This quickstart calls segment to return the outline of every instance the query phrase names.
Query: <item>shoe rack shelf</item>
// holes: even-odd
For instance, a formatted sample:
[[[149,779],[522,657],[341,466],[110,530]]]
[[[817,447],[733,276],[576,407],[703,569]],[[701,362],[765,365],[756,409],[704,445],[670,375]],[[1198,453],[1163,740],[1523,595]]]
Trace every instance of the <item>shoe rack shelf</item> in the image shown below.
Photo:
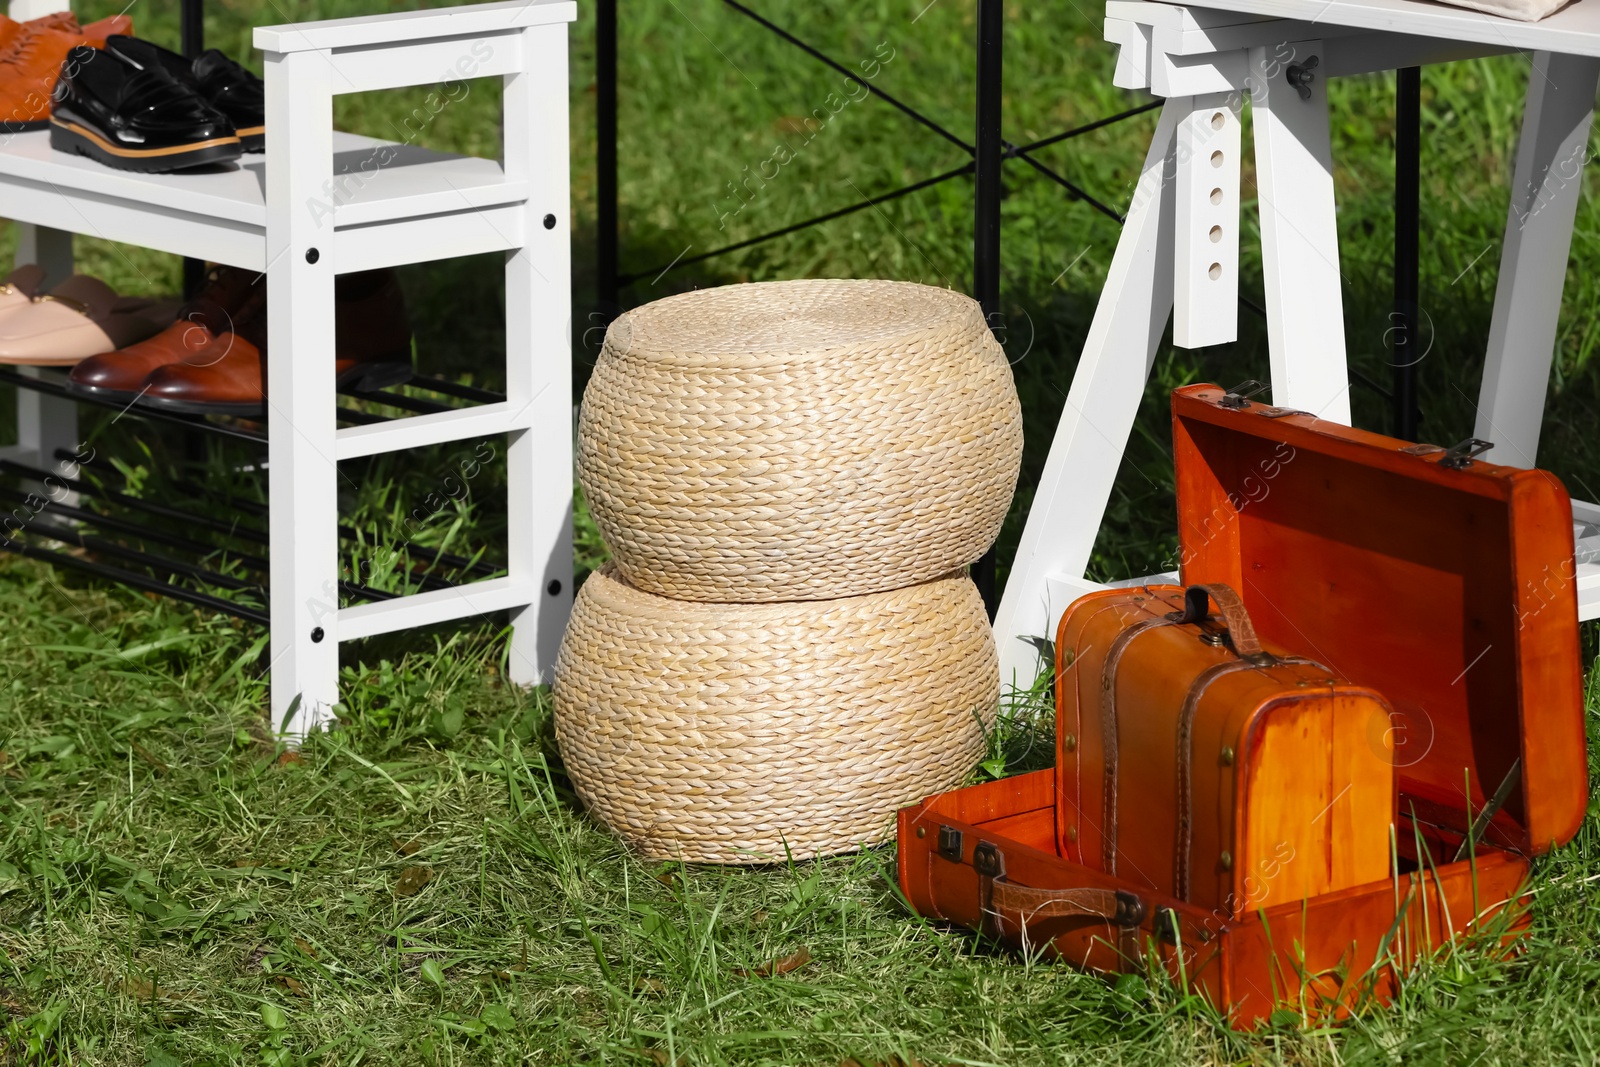
[[[246,155],[238,164],[209,171],[149,175],[114,170],[89,159],[51,150],[48,130],[0,137],[0,179],[6,192],[3,214],[15,221],[122,242],[259,271],[268,268],[267,162],[262,155]],[[307,208],[331,224],[340,262],[365,262],[369,267],[340,267],[342,272],[415,261],[394,242],[396,225],[405,224],[414,237],[420,222],[442,257],[514,249],[522,242],[520,207],[528,199],[528,182],[508,179],[500,162],[461,157],[334,131],[330,188]]]
[[[527,685],[548,678],[572,602],[571,426],[567,27],[577,16],[573,0],[512,1],[255,29],[254,44],[265,53],[268,152],[208,171],[159,175],[127,173],[50,149],[47,131],[0,137],[0,214],[20,224],[18,262],[39,262],[54,280],[72,273],[72,235],[83,234],[266,273],[269,296],[266,434],[169,415],[174,420],[266,444],[269,505],[258,511],[241,504],[238,521],[180,536],[139,529],[135,513],[163,508],[128,494],[92,487],[77,478],[77,400],[47,371],[0,372],[18,390],[19,445],[0,451],[0,470],[32,480],[55,474],[73,491],[32,523],[35,534],[174,577],[193,576],[194,564],[157,558],[83,532],[77,519],[103,530],[128,525],[145,539],[206,559],[222,552],[228,571],[201,570],[208,584],[261,594],[264,612],[185,589],[178,596],[269,624],[273,724],[291,741],[334,721],[340,641],[503,611],[512,615],[508,676]],[[386,420],[337,406],[334,364],[334,276],[482,253],[505,255],[507,386],[504,396],[432,379],[415,383],[464,403],[453,407],[388,391],[377,398],[409,414]],[[341,527],[337,510],[341,460],[503,434],[509,487],[507,566],[497,577],[467,559],[436,559],[475,580],[451,586],[424,574],[415,593],[396,597],[344,580],[340,570]],[[501,159],[463,157],[337,132],[331,123],[334,96],[423,85],[478,92],[489,77],[503,85]],[[179,589],[141,571],[21,545],[15,549],[160,593]],[[12,17],[31,18],[62,8],[61,0],[12,0]],[[96,493],[134,517],[114,519],[76,506]]]

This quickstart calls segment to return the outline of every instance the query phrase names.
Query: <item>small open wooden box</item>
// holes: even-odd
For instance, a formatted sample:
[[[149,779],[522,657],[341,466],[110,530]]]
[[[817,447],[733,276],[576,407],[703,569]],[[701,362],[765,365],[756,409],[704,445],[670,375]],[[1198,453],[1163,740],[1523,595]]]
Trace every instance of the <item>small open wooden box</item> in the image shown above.
[[[1393,878],[1311,898],[1211,913],[1060,856],[1053,769],[941,794],[899,812],[899,871],[903,889],[914,908],[1104,972],[1140,970],[1148,953],[1248,1027],[1283,1005],[1341,1013],[1367,993],[1384,1000],[1393,988],[1394,970],[1464,934],[1511,938],[1528,924],[1519,897],[1531,857],[1573,837],[1585,813],[1587,778],[1570,499],[1554,475],[1473,460],[1468,450],[1415,446],[1200,385],[1177,390],[1173,409],[1183,585],[1222,581],[1240,592],[1262,638],[1314,657],[1350,681],[1383,692],[1395,709],[1392,722],[1376,724],[1375,746],[1393,752],[1400,799]],[[997,869],[1011,899],[1029,904],[1008,915],[991,905]]]

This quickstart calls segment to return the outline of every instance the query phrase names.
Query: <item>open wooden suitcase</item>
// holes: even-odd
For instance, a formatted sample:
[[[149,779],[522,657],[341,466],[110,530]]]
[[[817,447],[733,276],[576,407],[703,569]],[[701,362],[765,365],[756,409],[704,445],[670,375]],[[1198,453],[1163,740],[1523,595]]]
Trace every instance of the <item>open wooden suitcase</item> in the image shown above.
[[[1522,889],[1531,857],[1573,837],[1586,811],[1587,779],[1570,500],[1554,475],[1474,460],[1475,441],[1450,450],[1389,439],[1201,385],[1179,389],[1172,400],[1183,584],[1239,594],[1219,622],[1180,586],[1109,590],[1080,600],[1064,614],[1056,638],[1057,767],[938,795],[899,812],[899,876],[906,898],[920,913],[975,928],[1027,952],[1045,951],[1102,973],[1142,971],[1153,963],[1206,996],[1241,1026],[1253,1026],[1280,1006],[1331,1016],[1392,992],[1395,971],[1460,936],[1512,940],[1528,923]],[[1177,749],[1146,745],[1117,754],[1116,717],[1130,730],[1128,700],[1102,724],[1092,714],[1109,650],[1092,621],[1115,609],[1122,630],[1167,625],[1147,667],[1130,673],[1145,715],[1182,722]],[[1201,736],[1191,697],[1180,716],[1149,703],[1168,699],[1146,676],[1170,667],[1254,682],[1207,698],[1235,732]],[[1280,807],[1299,810],[1296,845],[1286,861],[1271,839]],[[1293,723],[1267,714],[1295,702],[1295,686],[1327,695]],[[1179,631],[1217,647],[1213,666],[1197,661]],[[1333,794],[1326,808],[1307,821],[1307,798]],[[1171,813],[1173,828],[1151,826],[1151,813]],[[1374,836],[1389,846],[1373,866]],[[1367,798],[1351,809],[1346,790]]]

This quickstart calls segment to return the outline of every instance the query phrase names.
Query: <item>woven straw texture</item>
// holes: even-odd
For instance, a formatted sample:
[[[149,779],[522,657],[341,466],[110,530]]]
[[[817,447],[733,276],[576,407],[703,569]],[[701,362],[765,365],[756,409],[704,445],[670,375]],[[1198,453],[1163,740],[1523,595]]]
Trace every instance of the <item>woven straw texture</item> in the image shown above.
[[[805,280],[735,285],[672,296],[627,313],[612,324],[583,400],[577,461],[589,508],[624,577],[641,589],[678,599],[714,602],[768,602],[836,598],[886,590],[936,578],[978,558],[998,534],[1017,482],[1022,446],[1022,417],[1009,365],[974,300],[952,291],[908,283],[858,280]]]
[[[885,837],[897,807],[959,784],[978,759],[998,701],[998,663],[988,620],[976,589],[965,576],[951,576],[899,590],[840,600],[772,605],[719,605],[672,601],[632,588],[608,565],[583,584],[558,656],[555,687],[556,731],[566,769],[588,809],[647,857],[718,863],[755,863],[818,855],[849,851]]]

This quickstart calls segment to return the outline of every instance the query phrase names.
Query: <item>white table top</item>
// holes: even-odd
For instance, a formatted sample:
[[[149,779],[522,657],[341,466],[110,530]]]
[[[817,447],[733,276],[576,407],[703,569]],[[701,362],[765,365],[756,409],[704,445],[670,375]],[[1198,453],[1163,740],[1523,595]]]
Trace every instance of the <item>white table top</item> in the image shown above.
[[[1600,57],[1600,0],[1579,0],[1541,21],[1528,23],[1421,0],[1207,0],[1203,3],[1184,5],[1203,10],[1230,12],[1424,36],[1524,50],[1534,50]]]

